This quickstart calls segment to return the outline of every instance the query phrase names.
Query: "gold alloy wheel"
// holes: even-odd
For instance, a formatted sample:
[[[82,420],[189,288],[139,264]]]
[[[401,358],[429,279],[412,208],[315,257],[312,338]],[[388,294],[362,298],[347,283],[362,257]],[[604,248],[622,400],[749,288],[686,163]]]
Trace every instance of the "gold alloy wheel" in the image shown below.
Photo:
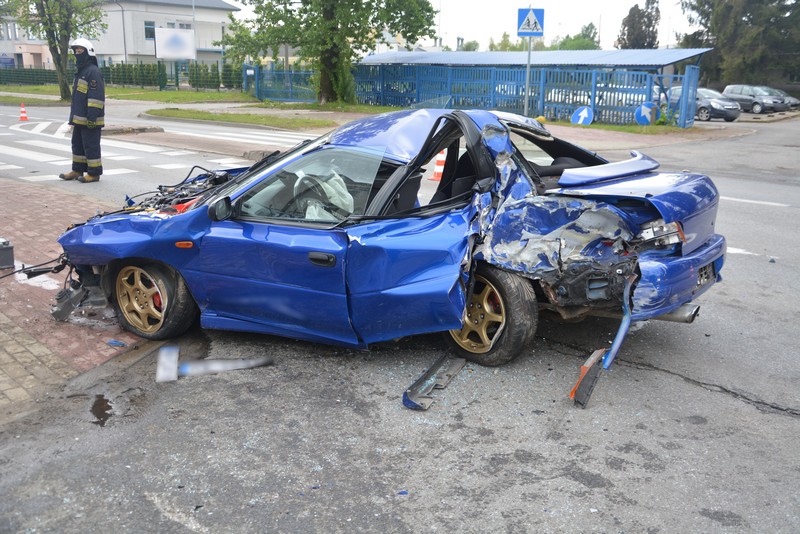
[[[451,330],[450,334],[458,345],[466,351],[477,354],[482,354],[491,350],[494,344],[499,338],[506,323],[506,313],[502,297],[496,288],[486,279],[482,276],[476,275],[474,291],[471,299],[466,308],[462,330]]]
[[[119,308],[128,323],[145,333],[155,333],[162,327],[164,320],[164,310],[167,305],[167,293],[162,281],[153,278],[146,270],[137,266],[126,266],[121,269],[116,278],[116,296]]]

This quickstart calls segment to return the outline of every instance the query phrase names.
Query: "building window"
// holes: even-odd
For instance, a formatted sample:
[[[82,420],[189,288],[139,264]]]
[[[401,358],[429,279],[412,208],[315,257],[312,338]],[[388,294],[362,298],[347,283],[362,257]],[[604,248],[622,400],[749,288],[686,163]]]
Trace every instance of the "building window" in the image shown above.
[[[191,29],[192,27],[191,23],[179,23],[179,28],[182,29]]]
[[[174,29],[175,27],[175,22],[167,22],[166,25],[167,28]]]
[[[144,24],[145,39],[151,40],[155,38],[155,21],[145,21]]]

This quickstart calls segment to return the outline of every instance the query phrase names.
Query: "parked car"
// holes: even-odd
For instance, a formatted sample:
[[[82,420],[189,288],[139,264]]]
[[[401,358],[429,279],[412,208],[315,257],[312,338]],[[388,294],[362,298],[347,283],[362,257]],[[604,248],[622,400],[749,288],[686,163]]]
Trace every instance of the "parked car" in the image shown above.
[[[790,109],[796,109],[800,108],[800,99],[797,98],[782,90],[770,87],[765,87],[766,91],[767,90],[774,96],[782,97],[784,101]]]
[[[426,109],[398,111],[360,119],[285,152],[273,154],[248,168],[202,172],[118,211],[102,214],[69,228],[58,240],[64,249],[63,264],[74,270],[72,287],[58,298],[57,310],[85,301],[110,299],[124,328],[148,340],[171,338],[184,333],[198,317],[204,328],[257,332],[357,348],[410,335],[441,331],[457,353],[479,364],[498,365],[512,360],[533,340],[540,310],[548,310],[569,321],[592,315],[619,317],[622,323],[657,318],[691,322],[698,310],[695,300],[719,281],[727,244],[714,228],[719,195],[710,177],[687,171],[659,173],[657,162],[635,151],[629,160],[614,163],[554,136],[534,119],[502,112]],[[429,179],[427,169],[445,151],[440,179]]]
[[[738,103],[711,89],[703,88],[698,88],[696,95],[696,110],[695,114],[698,120],[704,121],[708,121],[715,118],[723,119],[728,122],[735,121],[740,115],[741,109]],[[678,86],[670,89],[669,94],[669,100],[671,109],[676,109],[679,103],[682,93],[682,87]]]
[[[756,114],[773,111],[787,111],[788,105],[784,102],[783,97],[773,95],[762,86],[746,85],[727,85],[723,91],[723,95],[739,103],[742,109]]]

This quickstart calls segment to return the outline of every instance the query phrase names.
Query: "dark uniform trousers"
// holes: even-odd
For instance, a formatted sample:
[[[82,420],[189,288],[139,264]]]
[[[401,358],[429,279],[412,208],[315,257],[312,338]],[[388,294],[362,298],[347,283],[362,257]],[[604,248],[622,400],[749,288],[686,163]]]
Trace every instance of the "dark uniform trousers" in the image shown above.
[[[72,164],[72,170],[81,173],[87,172],[92,175],[98,176],[103,173],[101,157],[101,150],[100,146],[101,136],[101,128],[90,129],[84,126],[74,125],[71,139],[73,159]]]

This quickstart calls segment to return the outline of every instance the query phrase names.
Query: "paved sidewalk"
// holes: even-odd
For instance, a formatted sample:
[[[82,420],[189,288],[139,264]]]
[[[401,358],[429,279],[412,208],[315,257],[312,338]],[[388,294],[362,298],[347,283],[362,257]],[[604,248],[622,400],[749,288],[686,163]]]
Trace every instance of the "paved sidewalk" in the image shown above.
[[[57,292],[63,287],[67,274],[66,269],[60,273],[44,275],[29,280],[25,275],[17,274],[0,279],[0,420],[26,411],[25,404],[42,398],[66,380],[105,362],[120,353],[148,342],[121,329],[114,319],[102,313],[94,316],[73,314],[67,322],[58,322],[49,315]],[[16,269],[56,259],[62,251],[56,240],[69,224],[83,222],[98,211],[105,211],[116,207],[91,201],[79,195],[60,192],[35,184],[31,184],[0,177],[0,235],[12,244]],[[109,344],[111,340],[122,341],[128,347],[116,347]],[[8,275],[13,269],[0,270],[0,276]]]

